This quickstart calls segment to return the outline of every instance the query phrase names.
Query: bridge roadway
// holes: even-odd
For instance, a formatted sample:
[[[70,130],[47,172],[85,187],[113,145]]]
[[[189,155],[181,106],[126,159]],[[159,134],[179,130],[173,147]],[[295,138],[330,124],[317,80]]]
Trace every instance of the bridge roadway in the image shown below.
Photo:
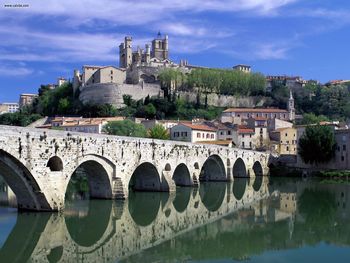
[[[56,211],[64,209],[66,190],[71,177],[76,170],[83,169],[87,174],[91,198],[110,199],[127,199],[130,189],[137,191],[159,191],[172,192],[176,190],[176,186],[198,186],[199,182],[206,181],[233,181],[235,177],[251,177],[268,175],[268,168],[269,154],[255,151],[209,145],[126,137],[56,131],[6,126],[0,126],[0,174],[15,193],[19,210],[50,211]]]
[[[19,213],[16,224],[0,251],[0,258],[8,262],[115,262],[136,254],[148,248],[156,246],[194,229],[217,220],[241,209],[253,209],[260,212],[260,200],[265,199],[269,196],[268,177],[261,177],[254,180],[244,179],[238,188],[234,187],[236,182],[223,183],[201,184],[199,188],[187,188],[181,193],[137,193],[139,200],[127,201],[110,201],[90,200],[90,202],[99,202],[85,211],[78,211],[67,207],[63,213]],[[151,201],[144,202],[147,195]],[[141,212],[147,210],[148,217]],[[180,202],[176,198],[181,198]],[[28,220],[29,216],[33,220]]]

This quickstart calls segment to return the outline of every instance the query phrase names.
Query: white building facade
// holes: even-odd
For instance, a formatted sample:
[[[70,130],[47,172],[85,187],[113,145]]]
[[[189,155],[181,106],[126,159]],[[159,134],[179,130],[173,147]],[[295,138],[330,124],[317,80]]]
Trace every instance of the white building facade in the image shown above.
[[[192,142],[192,143],[208,141],[216,141],[217,139],[217,130],[208,126],[199,124],[183,124],[181,123],[172,127],[170,130],[171,140],[179,141]]]

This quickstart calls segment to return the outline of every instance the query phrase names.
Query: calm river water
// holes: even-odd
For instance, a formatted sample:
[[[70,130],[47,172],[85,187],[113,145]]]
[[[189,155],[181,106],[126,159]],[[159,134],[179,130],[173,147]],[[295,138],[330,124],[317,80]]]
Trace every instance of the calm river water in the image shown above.
[[[350,186],[345,184],[331,183],[313,179],[303,180],[299,179],[275,178],[266,179],[258,178],[254,180],[236,179],[234,183],[203,183],[198,189],[190,188],[178,188],[176,194],[132,192],[127,201],[88,200],[88,195],[82,190],[86,188],[83,182],[70,187],[67,198],[65,211],[61,213],[18,213],[16,209],[11,207],[13,201],[6,192],[6,187],[2,186],[0,213],[0,262],[234,262],[243,261],[252,262],[350,262]],[[80,191],[76,189],[78,184]]]

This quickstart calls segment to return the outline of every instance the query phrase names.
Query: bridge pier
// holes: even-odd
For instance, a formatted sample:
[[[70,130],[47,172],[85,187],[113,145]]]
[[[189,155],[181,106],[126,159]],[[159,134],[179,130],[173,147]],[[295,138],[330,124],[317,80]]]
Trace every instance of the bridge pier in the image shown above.
[[[112,180],[112,197],[113,199],[122,200],[127,199],[128,195],[128,190],[123,184],[121,178],[115,177],[113,177]]]
[[[165,192],[176,192],[176,186],[175,182],[171,177],[171,172],[169,171],[165,171],[165,170],[162,172],[161,183],[160,191]]]

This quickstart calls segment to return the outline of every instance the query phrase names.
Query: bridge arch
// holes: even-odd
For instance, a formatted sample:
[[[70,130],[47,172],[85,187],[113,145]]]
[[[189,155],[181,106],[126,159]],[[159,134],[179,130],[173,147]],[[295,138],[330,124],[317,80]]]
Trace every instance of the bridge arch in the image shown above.
[[[263,176],[263,168],[260,162],[261,161],[255,161],[253,165],[253,169],[255,176]]]
[[[158,172],[156,167],[151,163],[147,162],[143,162],[145,163],[140,164],[135,170],[132,175],[129,182],[129,188],[130,188],[134,191],[161,191],[161,185],[160,176]]]
[[[165,171],[171,171],[171,166],[168,162],[165,167]]]
[[[254,179],[253,186],[254,191],[259,191],[263,183],[263,168],[260,162],[259,161],[255,161],[253,165],[253,169],[255,177]]]
[[[193,184],[192,182],[190,173],[188,168],[184,163],[180,163],[176,168],[173,174],[173,177],[172,177],[177,187],[178,186],[190,186]]]
[[[235,162],[232,171],[233,177],[249,177],[248,175],[246,166],[242,158],[238,158]]]
[[[224,162],[223,161],[220,156],[216,155],[211,155],[210,158],[209,156],[203,165],[202,168],[200,175],[200,180],[203,181],[226,181],[227,179]]]
[[[47,167],[51,170],[49,171],[54,171],[54,172],[58,171],[62,171],[63,169],[63,163],[61,158],[57,156],[54,156],[50,158],[47,164]]]
[[[39,185],[29,170],[16,158],[10,154],[0,149],[0,167],[1,175],[5,181],[9,186],[15,194],[17,199],[18,209],[23,210],[52,211],[57,208],[52,208],[48,202]]]
[[[114,167],[112,163],[108,160],[102,157],[95,155],[88,155],[80,160],[73,173],[70,174],[69,179],[70,179],[67,183],[65,191],[67,193],[68,188],[68,184],[71,180],[73,175],[86,176],[89,188],[89,194],[90,198],[101,199],[112,199],[112,187],[111,182],[114,172]]]

